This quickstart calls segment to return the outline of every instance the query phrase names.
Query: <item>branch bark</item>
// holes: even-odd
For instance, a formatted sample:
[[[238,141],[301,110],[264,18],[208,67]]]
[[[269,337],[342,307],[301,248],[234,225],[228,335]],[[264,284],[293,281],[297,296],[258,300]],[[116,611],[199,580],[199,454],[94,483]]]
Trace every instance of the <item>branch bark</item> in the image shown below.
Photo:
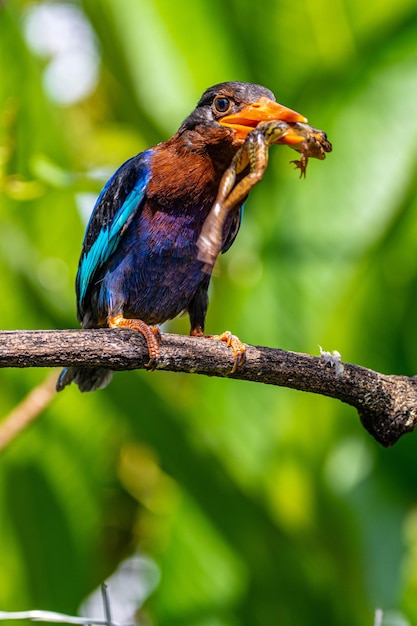
[[[161,349],[161,358],[157,369],[217,376],[282,386],[335,398],[356,408],[363,425],[378,442],[387,447],[393,445],[403,434],[413,431],[417,426],[417,377],[386,375],[355,365],[340,362],[326,353],[320,357],[263,347],[247,346],[247,361],[234,375],[230,373],[233,359],[231,352],[224,344],[209,339],[163,334]],[[143,369],[148,359],[147,349],[141,334],[131,330],[92,329],[94,330],[32,331],[0,331],[0,367],[53,367],[75,365],[82,367],[102,366],[115,370]]]

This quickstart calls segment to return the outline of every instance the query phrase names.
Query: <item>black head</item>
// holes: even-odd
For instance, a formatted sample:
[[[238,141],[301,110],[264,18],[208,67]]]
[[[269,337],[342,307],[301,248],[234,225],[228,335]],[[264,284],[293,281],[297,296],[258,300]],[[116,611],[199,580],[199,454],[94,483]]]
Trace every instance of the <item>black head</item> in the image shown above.
[[[197,105],[197,107],[211,106],[214,100],[219,97],[223,96],[232,100],[237,107],[241,107],[242,105],[257,102],[262,96],[270,100],[275,101],[275,97],[272,91],[260,85],[245,82],[231,81],[217,84],[209,88],[204,92]]]

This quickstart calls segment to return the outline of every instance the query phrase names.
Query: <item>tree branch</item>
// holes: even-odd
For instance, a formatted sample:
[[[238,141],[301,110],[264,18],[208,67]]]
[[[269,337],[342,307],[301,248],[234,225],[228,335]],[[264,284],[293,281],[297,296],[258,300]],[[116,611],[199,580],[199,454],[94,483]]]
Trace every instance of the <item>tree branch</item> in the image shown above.
[[[231,378],[282,386],[327,396],[340,400],[356,408],[364,426],[373,437],[384,446],[391,446],[405,433],[413,431],[417,426],[417,377],[386,375],[358,366],[340,362],[337,358],[325,353],[318,357],[263,347],[247,346],[247,361],[234,375],[230,374],[233,359],[230,349],[220,342],[202,338],[194,338],[164,333],[161,348],[161,358],[157,369]],[[102,366],[115,370],[143,369],[148,359],[148,353],[142,336],[135,331],[127,330],[94,329],[90,330],[38,331],[0,331],[0,367],[43,367],[76,365],[82,367]]]

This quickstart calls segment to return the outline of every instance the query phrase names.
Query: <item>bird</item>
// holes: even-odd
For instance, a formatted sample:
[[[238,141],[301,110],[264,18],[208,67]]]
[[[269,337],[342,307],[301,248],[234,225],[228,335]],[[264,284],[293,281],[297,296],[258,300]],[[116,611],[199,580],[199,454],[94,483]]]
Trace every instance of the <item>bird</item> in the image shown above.
[[[216,84],[205,91],[194,109],[171,138],[134,156],[121,165],[107,182],[98,197],[89,220],[83,242],[76,279],[77,317],[83,328],[128,328],[138,330],[145,338],[149,354],[148,370],[158,365],[160,340],[159,325],[186,311],[190,317],[190,336],[205,337],[205,321],[208,305],[208,291],[211,275],[198,258],[197,241],[204,222],[212,207],[223,175],[250,132],[262,121],[280,120],[291,123],[307,121],[304,116],[277,102],[273,92],[263,86],[247,82],[232,81]],[[104,388],[110,381],[113,371],[102,367],[83,368],[70,366],[61,371],[56,387],[59,392],[74,381],[82,392]],[[221,252],[227,252],[235,240],[242,222],[243,200],[230,213],[224,225]],[[245,348],[238,338],[227,331],[219,335],[208,335],[226,342],[234,351],[233,372],[245,359]]]

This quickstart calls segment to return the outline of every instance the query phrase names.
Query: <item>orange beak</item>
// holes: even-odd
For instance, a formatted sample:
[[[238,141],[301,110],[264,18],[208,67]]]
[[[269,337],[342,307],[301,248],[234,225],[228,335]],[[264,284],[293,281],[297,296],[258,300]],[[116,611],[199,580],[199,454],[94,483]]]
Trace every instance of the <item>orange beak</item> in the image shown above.
[[[227,115],[218,122],[223,126],[234,129],[238,138],[244,140],[249,133],[261,122],[270,121],[282,121],[290,123],[300,122],[304,123],[308,122],[307,118],[295,111],[265,97],[261,97],[257,102],[251,103],[245,106],[241,111]]]

